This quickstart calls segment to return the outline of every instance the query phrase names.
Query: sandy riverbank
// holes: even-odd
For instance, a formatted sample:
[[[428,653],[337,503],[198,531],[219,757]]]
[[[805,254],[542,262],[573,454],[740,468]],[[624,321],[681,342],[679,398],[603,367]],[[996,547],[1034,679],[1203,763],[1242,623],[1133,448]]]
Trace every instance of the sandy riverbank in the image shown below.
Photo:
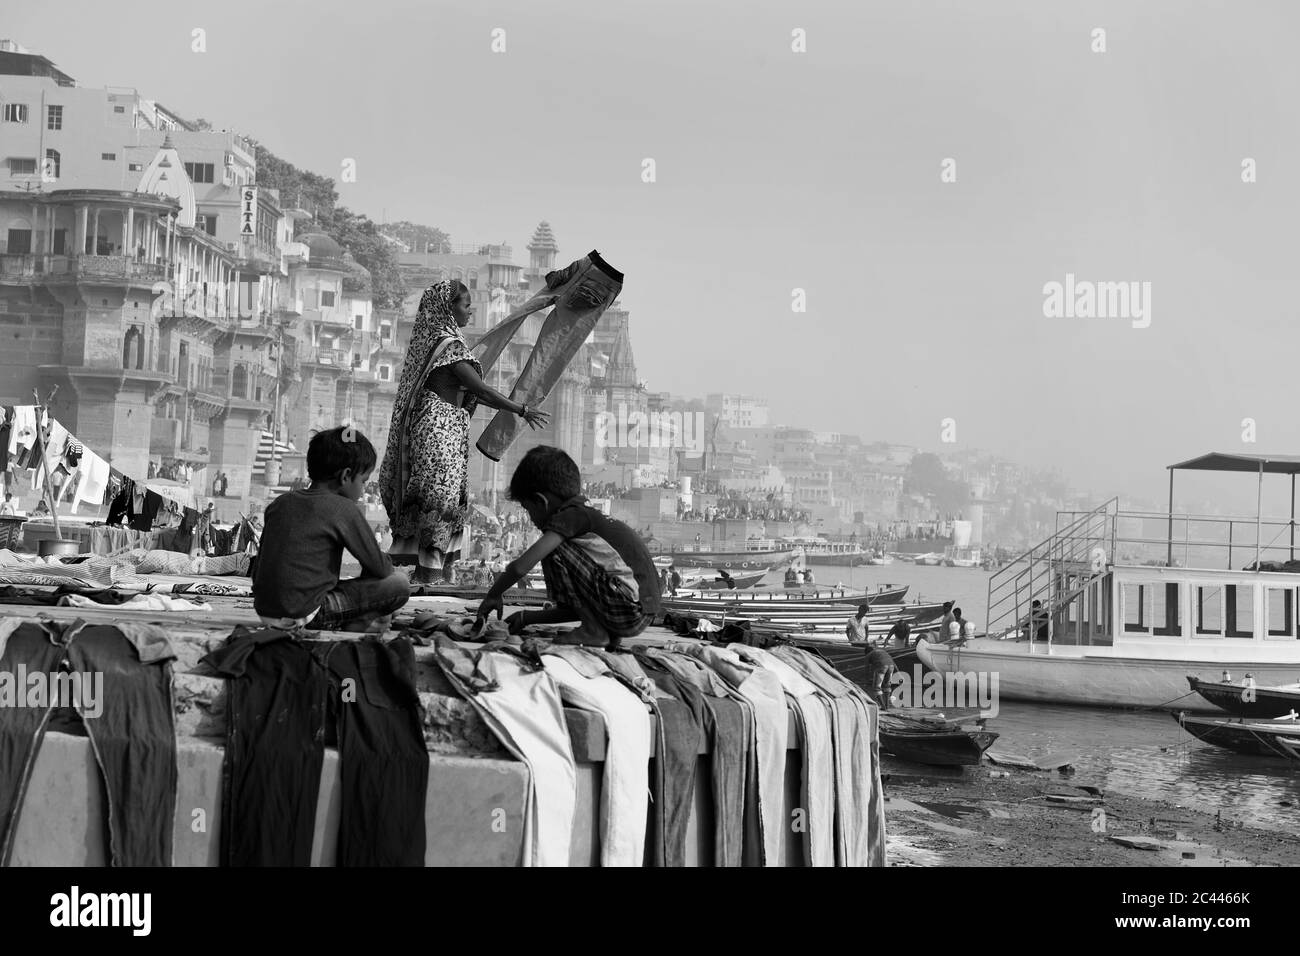
[[[1106,792],[1103,782],[1054,772],[1010,770],[985,765],[957,769],[921,767],[884,758],[889,861],[892,866],[1272,866],[1300,866],[1300,835],[1254,829],[1202,808],[1194,810],[1174,803]],[[1116,838],[1136,837],[1150,850],[1122,845]],[[1100,797],[1085,788],[1101,790]]]

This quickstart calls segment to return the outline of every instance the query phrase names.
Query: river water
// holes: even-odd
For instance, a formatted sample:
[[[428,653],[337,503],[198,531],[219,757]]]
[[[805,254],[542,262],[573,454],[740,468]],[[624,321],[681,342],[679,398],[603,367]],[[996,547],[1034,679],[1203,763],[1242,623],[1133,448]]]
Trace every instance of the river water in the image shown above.
[[[1037,758],[1049,754],[1070,754],[1077,772],[1070,782],[1097,785],[1104,789],[1167,802],[1212,813],[1221,811],[1225,820],[1288,833],[1300,833],[1300,764],[1275,758],[1247,757],[1204,744],[1183,731],[1169,714],[1001,701],[998,717],[987,722],[987,728],[1001,735],[994,749]],[[814,566],[817,585],[843,584],[873,590],[883,584],[910,586],[905,600],[955,601],[967,618],[983,631],[989,575],[981,570],[896,564],[880,567]],[[774,571],[762,583],[781,589],[782,574]]]

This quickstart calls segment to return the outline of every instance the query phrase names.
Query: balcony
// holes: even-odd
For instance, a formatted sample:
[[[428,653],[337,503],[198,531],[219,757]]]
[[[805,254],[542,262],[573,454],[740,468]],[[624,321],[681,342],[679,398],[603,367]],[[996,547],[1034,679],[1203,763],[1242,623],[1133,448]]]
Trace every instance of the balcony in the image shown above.
[[[45,272],[45,257],[31,254],[0,254],[0,281],[14,281],[19,282],[35,280],[44,276]]]
[[[168,271],[163,264],[144,262],[128,256],[108,255],[83,255],[75,256],[50,255],[37,257],[44,260],[44,269],[50,281],[65,279],[76,281],[118,281],[148,284],[164,280]]]
[[[302,364],[311,364],[334,367],[342,371],[347,370],[348,360],[348,355],[347,351],[331,348],[321,348],[311,347],[304,350],[301,361]]]

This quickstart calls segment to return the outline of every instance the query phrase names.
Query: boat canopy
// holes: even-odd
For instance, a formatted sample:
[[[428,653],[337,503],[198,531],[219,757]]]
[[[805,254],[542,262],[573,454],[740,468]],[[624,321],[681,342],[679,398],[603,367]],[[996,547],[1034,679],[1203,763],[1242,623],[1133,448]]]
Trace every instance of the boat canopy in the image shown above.
[[[1267,456],[1232,453],[1212,452],[1184,462],[1168,466],[1169,470],[1198,470],[1224,472],[1237,472],[1281,474],[1294,475],[1300,473],[1300,456],[1271,455]]]
[[[1264,473],[1289,475],[1291,479],[1291,506],[1290,523],[1292,557],[1294,557],[1295,521],[1296,475],[1300,473],[1300,456],[1271,455],[1267,456],[1236,453],[1212,452],[1184,462],[1168,466],[1170,474],[1169,489],[1169,536],[1167,562],[1172,566],[1173,528],[1174,473],[1177,470],[1193,470],[1252,473],[1258,477],[1256,527],[1256,568],[1259,569],[1262,514],[1262,482]]]

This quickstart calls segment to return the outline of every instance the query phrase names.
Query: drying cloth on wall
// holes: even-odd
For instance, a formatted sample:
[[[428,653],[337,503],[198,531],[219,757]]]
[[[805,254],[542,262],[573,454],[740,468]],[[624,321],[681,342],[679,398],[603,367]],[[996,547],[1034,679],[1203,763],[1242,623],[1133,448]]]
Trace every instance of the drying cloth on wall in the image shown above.
[[[178,775],[170,661],[175,657],[165,634],[158,628],[142,625],[63,624],[6,618],[0,621],[0,672],[13,674],[20,666],[30,674],[53,674],[63,669],[87,681],[72,702],[48,699],[39,707],[0,705],[0,866],[9,863],[33,763],[54,712],[62,707],[76,712],[91,742],[91,749],[106,795],[108,857],[113,866],[171,866]]]
[[[576,767],[559,688],[546,670],[522,655],[499,649],[462,649],[444,634],[436,640],[438,666],[460,694],[471,704],[504,747],[529,768],[529,789],[525,813],[524,866],[568,866],[570,858],[577,784]]]
[[[220,648],[202,659],[227,680],[227,735],[222,777],[223,785],[220,856],[222,866],[306,866],[310,864],[323,757],[327,701],[332,691],[329,673],[302,643],[289,633],[267,629],[252,631],[240,626]]]
[[[601,714],[606,726],[607,746],[601,792],[600,823],[601,845],[601,866],[642,866],[644,861],[648,804],[648,778],[651,744],[651,716],[644,702],[607,672],[593,677],[584,677],[565,657],[547,652],[543,657],[546,670],[559,686],[562,699],[571,706]]]

